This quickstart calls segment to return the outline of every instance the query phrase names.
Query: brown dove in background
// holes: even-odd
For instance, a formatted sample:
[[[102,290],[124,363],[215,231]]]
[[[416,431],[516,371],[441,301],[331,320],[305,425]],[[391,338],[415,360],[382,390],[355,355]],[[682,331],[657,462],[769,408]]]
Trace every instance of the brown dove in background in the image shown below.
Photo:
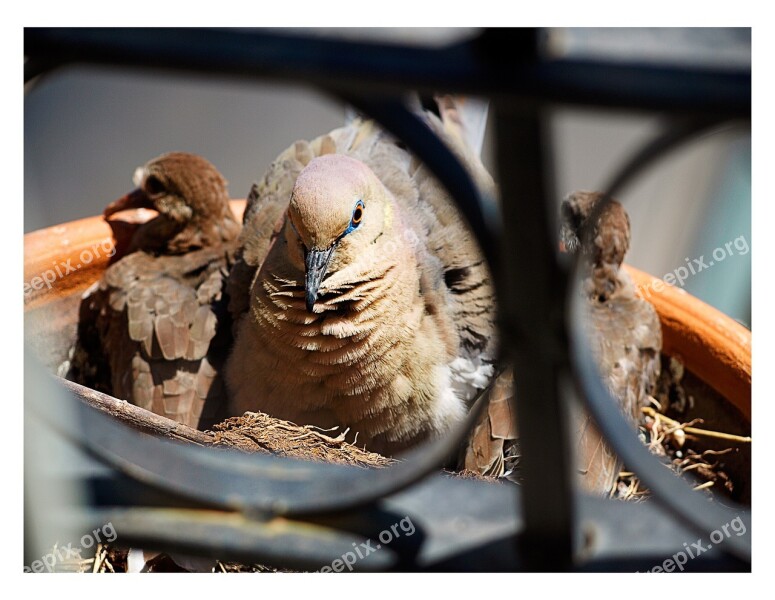
[[[105,218],[126,209],[147,208],[157,211],[159,215],[138,227],[130,240],[127,254],[119,257],[85,295],[81,304],[78,336],[69,378],[190,426],[201,427],[212,424],[225,395],[218,372],[227,353],[232,332],[223,286],[237,246],[240,227],[230,209],[226,181],[211,163],[197,155],[175,152],[153,159],[135,173],[140,187],[105,208]]]
[[[624,414],[635,428],[648,398],[655,390],[660,371],[660,353],[662,345],[661,327],[656,311],[651,304],[637,296],[633,283],[621,266],[630,244],[630,224],[628,215],[621,204],[612,200],[597,218],[585,240],[581,237],[594,208],[602,199],[602,194],[595,192],[576,192],[569,195],[561,205],[561,240],[567,252],[580,252],[589,259],[581,286],[586,308],[585,326],[589,344],[603,379],[613,397],[617,399]],[[618,476],[621,466],[619,459],[605,444],[588,416],[584,415],[576,420],[582,484],[586,490],[599,493],[610,491]]]
[[[637,297],[628,275],[620,268],[630,243],[630,227],[628,215],[619,202],[612,202],[603,212],[592,229],[588,242],[583,244],[579,237],[593,210],[602,197],[600,193],[578,192],[569,196],[561,205],[562,225],[560,235],[565,250],[572,253],[581,252],[588,257],[583,283],[583,294],[586,300],[587,316],[586,324],[592,350],[610,392],[619,401],[623,411],[635,427],[649,395],[654,391],[660,368],[661,328],[656,312],[649,303]],[[512,371],[506,369],[487,393],[489,404],[475,425],[461,456],[463,468],[486,475],[519,480],[519,464],[520,452],[516,425]],[[576,415],[574,436],[577,458],[580,462],[579,481],[586,491],[594,493],[609,493],[618,476],[621,463],[602,440],[598,431],[586,415]]]
[[[389,455],[445,433],[464,417],[477,390],[486,386],[493,372],[495,307],[490,275],[481,252],[444,188],[402,145],[368,120],[356,119],[348,125],[310,141],[298,141],[278,157],[258,185],[253,187],[243,221],[242,257],[230,277],[232,308],[237,314],[235,346],[225,368],[231,415],[255,410],[305,425],[350,427],[360,446]],[[449,109],[440,111],[443,119],[424,111],[425,123],[453,149],[479,186],[492,194],[494,183],[475,153],[467,146]]]

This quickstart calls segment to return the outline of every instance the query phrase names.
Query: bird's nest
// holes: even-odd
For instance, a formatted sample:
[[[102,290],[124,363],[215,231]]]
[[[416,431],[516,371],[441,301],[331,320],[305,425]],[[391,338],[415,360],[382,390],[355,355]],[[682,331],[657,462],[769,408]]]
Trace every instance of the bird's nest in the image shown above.
[[[297,459],[335,463],[364,468],[384,468],[398,461],[369,451],[345,440],[348,431],[325,430],[309,425],[300,425],[256,412],[250,412],[238,417],[230,417],[206,431],[199,431],[146,411],[127,402],[64,380],[64,385],[89,405],[120,420],[134,428],[181,442],[221,449],[231,449],[247,453],[260,453]],[[109,544],[98,544],[93,557],[76,557],[57,563],[54,570],[61,572],[101,573],[106,572],[127,572],[129,550]],[[233,562],[215,561],[212,572],[275,572],[279,569],[257,564],[242,564]],[[182,572],[186,570],[164,553],[152,558],[146,562],[143,572]],[[456,477],[473,478],[494,482],[498,480],[464,471],[448,474]]]
[[[684,369],[679,359],[663,357],[662,375],[652,406],[644,408],[640,431],[644,443],[676,473],[689,477],[699,493],[720,494],[743,503],[750,502],[750,440],[744,426],[724,412],[725,403],[709,402],[717,393]],[[313,426],[296,424],[261,413],[250,412],[238,417],[230,417],[206,431],[198,431],[182,425],[171,427],[168,419],[153,415],[128,403],[68,382],[68,386],[87,403],[122,420],[133,427],[181,441],[216,448],[228,448],[247,453],[262,453],[304,460],[331,462],[365,468],[384,468],[398,461],[366,450],[345,440],[347,431],[322,430]],[[109,545],[99,545],[94,557],[74,559],[57,565],[57,570],[83,572],[125,572],[127,568],[127,550]],[[623,470],[610,496],[630,501],[645,500],[649,494],[634,474]],[[271,572],[277,570],[266,566],[216,561],[213,572]],[[185,570],[165,555],[160,555],[148,561],[145,568],[149,572]],[[464,472],[454,476],[483,478],[478,475]]]
[[[310,425],[302,426],[286,421],[274,418],[264,413],[248,412],[241,416],[229,418],[214,426],[212,431],[205,432],[213,436],[213,446],[233,448],[248,453],[269,453],[274,455],[305,460],[321,461],[365,467],[385,467],[397,461],[373,452],[369,452],[345,441],[347,429],[334,436],[335,430],[324,430]]]
[[[717,393],[685,369],[680,359],[664,357],[656,398],[652,398],[652,406],[644,407],[640,428],[641,438],[651,451],[678,475],[686,475],[697,491],[704,491],[713,497],[717,494],[745,504],[750,504],[750,471],[751,437],[739,422],[725,411],[723,402],[709,402]],[[626,500],[641,500],[649,497],[649,491],[644,488],[635,474],[623,470],[610,496]]]

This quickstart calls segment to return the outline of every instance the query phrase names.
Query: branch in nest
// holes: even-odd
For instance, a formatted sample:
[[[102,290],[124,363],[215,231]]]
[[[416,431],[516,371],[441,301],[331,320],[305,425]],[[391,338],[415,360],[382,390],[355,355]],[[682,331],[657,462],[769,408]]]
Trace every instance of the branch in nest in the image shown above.
[[[58,377],[60,384],[86,404],[138,430],[174,440],[205,446],[229,447],[250,453],[261,452],[307,460],[318,460],[367,467],[380,467],[392,464],[395,460],[359,448],[344,439],[349,430],[344,431],[335,438],[320,432],[325,430],[312,426],[301,426],[260,413],[247,413],[240,417],[232,417],[215,426],[213,431],[202,432],[124,401]]]
[[[163,437],[179,441],[184,441],[200,445],[212,445],[215,441],[215,437],[129,403],[62,378],[57,378],[60,384],[86,404],[117,419],[134,428],[142,431],[159,435]]]
[[[742,436],[709,430],[700,429],[682,424],[669,418],[650,407],[642,407],[642,412],[654,418],[657,418],[663,421],[672,428],[681,429],[687,433],[701,436],[710,437],[745,443],[751,443],[752,439],[748,436]]]

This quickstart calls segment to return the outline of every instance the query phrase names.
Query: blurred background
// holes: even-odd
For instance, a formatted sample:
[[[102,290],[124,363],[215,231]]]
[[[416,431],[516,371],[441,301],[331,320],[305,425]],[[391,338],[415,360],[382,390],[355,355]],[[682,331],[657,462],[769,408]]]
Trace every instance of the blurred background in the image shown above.
[[[270,82],[250,82],[118,69],[64,68],[30,85],[25,96],[24,131],[25,232],[100,213],[107,204],[131,189],[133,169],[161,153],[177,150],[199,153],[214,163],[229,181],[232,198],[243,198],[278,154],[297,139],[310,139],[343,124],[346,107],[310,88]],[[748,127],[727,126],[709,134],[667,157],[620,196],[632,220],[633,246],[627,262],[660,278],[701,259],[707,267],[686,279],[682,287],[750,327],[751,263],[751,136]],[[750,67],[751,59],[751,29],[554,29],[546,30],[545,51],[552,55],[659,63],[683,63],[720,68]],[[659,130],[660,120],[652,115],[627,112],[606,112],[556,107],[548,114],[555,170],[554,188],[559,202],[569,191],[601,189],[616,168]],[[477,33],[474,29],[411,28],[403,29],[335,29],[303,30],[307,34],[431,45],[450,43]],[[493,165],[489,136],[485,139],[484,162]]]

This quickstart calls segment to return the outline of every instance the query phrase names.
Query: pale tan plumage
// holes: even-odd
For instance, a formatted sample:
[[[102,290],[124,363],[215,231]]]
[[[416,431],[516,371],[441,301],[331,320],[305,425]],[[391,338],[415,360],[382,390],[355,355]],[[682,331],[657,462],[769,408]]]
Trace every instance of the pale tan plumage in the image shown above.
[[[463,417],[476,388],[484,386],[492,370],[494,301],[488,271],[475,242],[442,187],[412,156],[371,122],[359,120],[308,143],[299,141],[281,154],[252,193],[244,218],[242,263],[236,267],[229,287],[237,299],[249,286],[248,303],[235,301],[232,306],[238,314],[235,346],[226,368],[232,414],[257,409],[298,423],[349,427],[370,450],[391,454],[445,432]],[[434,115],[426,115],[427,123],[453,147],[480,184],[492,188],[492,180],[474,154]],[[313,298],[306,274],[313,258],[322,265],[333,247],[328,268]],[[358,200],[363,202],[360,223],[343,236],[355,220]]]
[[[170,153],[152,160],[138,171],[140,188],[107,207],[106,217],[122,210],[141,207],[152,208],[159,212],[158,216],[138,228],[129,243],[128,253],[108,268],[100,281],[85,295],[80,308],[79,331],[70,378],[192,427],[211,425],[226,396],[217,370],[222,366],[231,336],[229,315],[223,290],[226,276],[235,252],[240,227],[231,213],[225,180],[209,162],[200,157],[184,153]]]

